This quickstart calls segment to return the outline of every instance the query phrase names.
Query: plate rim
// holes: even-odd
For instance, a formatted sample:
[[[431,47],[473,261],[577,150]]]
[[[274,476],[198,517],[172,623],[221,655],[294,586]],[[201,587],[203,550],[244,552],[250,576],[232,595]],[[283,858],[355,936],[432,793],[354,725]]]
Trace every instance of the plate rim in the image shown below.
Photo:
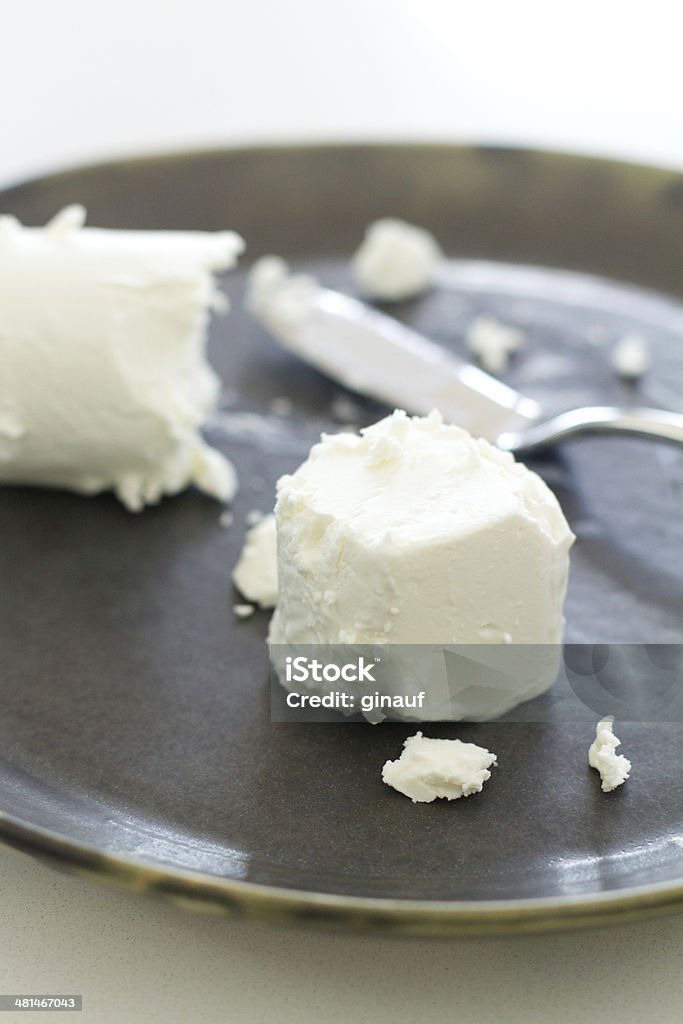
[[[5,812],[0,805],[0,843],[47,863],[52,867],[115,884],[118,888],[159,896],[186,907],[221,912],[233,917],[407,936],[473,937],[561,931],[632,921],[683,910],[683,870],[679,880],[635,886],[600,894],[482,900],[427,900],[360,896],[310,891],[212,875],[126,856],[83,843]],[[356,139],[315,141],[303,139],[166,149],[111,157],[60,167],[22,179],[5,181],[0,188],[0,204],[10,201],[24,189],[60,181],[74,174],[135,166],[162,166],[171,162],[243,154],[266,157],[273,152],[338,152],[354,148],[387,152],[427,150],[450,152],[474,151],[502,155],[522,154],[551,162],[620,168],[644,175],[658,175],[683,184],[683,170],[675,167],[559,149],[472,141],[460,143],[441,139],[386,139],[379,141]]]
[[[641,920],[658,914],[683,910],[683,881],[630,887],[600,895],[523,898],[473,901],[459,900],[426,900],[360,896],[310,891],[228,878],[138,859],[106,851],[28,822],[0,810],[0,843],[49,863],[52,867],[109,882],[121,889],[157,896],[191,909],[221,912],[236,918],[251,918],[291,924],[309,924],[352,931],[368,931],[405,936],[471,937],[564,931]]]
[[[137,166],[151,167],[155,165],[162,167],[170,162],[213,159],[232,154],[239,154],[252,157],[276,153],[339,152],[358,150],[385,152],[396,151],[412,151],[467,152],[496,157],[524,157],[558,163],[572,162],[584,166],[619,168],[641,174],[655,174],[683,184],[683,166],[592,153],[562,148],[546,148],[531,144],[498,142],[476,137],[458,142],[439,137],[414,139],[388,136],[379,140],[364,138],[327,139],[318,141],[306,137],[285,139],[235,141],[231,146],[218,143],[176,148],[172,146],[104,156],[49,168],[44,174],[32,173],[27,177],[12,178],[0,183],[0,202],[27,188],[55,183],[74,174],[97,174],[104,171]]]

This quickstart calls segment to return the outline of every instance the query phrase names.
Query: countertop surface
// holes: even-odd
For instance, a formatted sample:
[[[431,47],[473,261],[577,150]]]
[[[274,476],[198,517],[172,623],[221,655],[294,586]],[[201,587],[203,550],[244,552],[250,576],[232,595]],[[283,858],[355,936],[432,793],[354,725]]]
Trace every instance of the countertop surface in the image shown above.
[[[102,1022],[232,1022],[342,1024],[353,1022],[469,1021],[490,1024],[546,1024],[550,1022],[642,1024],[646,1021],[680,1023],[683,998],[683,915],[577,934],[463,941],[382,938],[290,930],[257,923],[196,914],[126,892],[119,892],[85,879],[62,876],[14,851],[2,851],[0,858],[0,992],[65,992],[83,995],[84,1020]]]
[[[647,19],[610,0],[598,6],[581,0],[563,9],[523,0],[516,4],[461,5],[442,0],[370,0],[227,3],[209,0],[163,4],[158,0],[124,0],[106,9],[82,0],[32,0],[3,14],[1,185],[79,162],[167,149],[275,140],[414,139],[501,142],[584,152],[683,168],[683,122],[675,3],[649,3]],[[317,1022],[469,1020],[472,1024],[598,1021],[602,1024],[681,1021],[683,915],[574,934],[482,940],[399,940],[292,930],[196,914],[79,878],[64,876],[14,851],[0,848],[0,993],[82,993],[85,1021]]]

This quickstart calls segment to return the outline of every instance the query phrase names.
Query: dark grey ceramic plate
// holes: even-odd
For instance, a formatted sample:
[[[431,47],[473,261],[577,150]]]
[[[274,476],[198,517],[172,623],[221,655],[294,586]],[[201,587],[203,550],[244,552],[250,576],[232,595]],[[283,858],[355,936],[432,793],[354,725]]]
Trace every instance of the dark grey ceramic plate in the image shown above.
[[[340,389],[284,353],[238,310],[243,280],[237,274],[226,283],[236,311],[212,327],[211,354],[230,391],[213,439],[236,461],[242,483],[232,528],[220,527],[218,505],[190,492],[134,517],[108,496],[92,499],[34,489],[4,489],[0,495],[0,832],[9,843],[142,889],[240,912],[407,931],[448,933],[570,926],[683,904],[683,731],[671,725],[655,745],[651,727],[625,723],[619,733],[635,767],[629,785],[605,798],[586,763],[587,729],[546,724],[431,726],[427,733],[478,741],[497,751],[500,766],[482,796],[452,804],[413,805],[380,783],[382,762],[397,754],[409,729],[399,726],[270,724],[264,614],[241,623],[233,621],[230,571],[240,549],[247,511],[271,507],[275,479],[300,461],[317,432],[350,417],[362,424],[376,418],[381,408],[358,400],[352,413],[332,404]],[[464,325],[475,311],[489,311],[523,327],[530,343],[509,374],[510,382],[556,407],[599,397],[632,402],[634,395],[614,380],[602,341],[633,332],[649,337],[657,365],[642,390],[654,404],[682,404],[683,291],[683,178],[673,173],[572,157],[515,151],[422,146],[346,147],[213,152],[105,165],[54,176],[3,193],[0,210],[40,224],[66,202],[85,202],[95,225],[138,228],[237,228],[249,241],[249,260],[269,250],[289,255],[333,285],[348,286],[346,261],[369,220],[395,214],[434,230],[446,249],[456,261],[451,284],[397,313],[459,350]],[[665,643],[683,640],[683,453],[631,441],[576,441],[534,463],[558,494],[577,534],[568,610],[568,640]],[[291,417],[269,412],[271,400],[286,395],[294,402]],[[263,414],[256,432],[241,410]],[[520,264],[556,269],[519,273]],[[573,276],[573,270],[623,282]]]

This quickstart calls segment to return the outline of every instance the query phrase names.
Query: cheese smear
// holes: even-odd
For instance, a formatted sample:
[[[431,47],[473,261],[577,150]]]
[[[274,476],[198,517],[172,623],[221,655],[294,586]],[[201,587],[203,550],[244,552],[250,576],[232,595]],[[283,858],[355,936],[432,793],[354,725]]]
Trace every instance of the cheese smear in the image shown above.
[[[484,784],[491,776],[490,767],[496,764],[496,755],[484,748],[458,740],[434,739],[425,737],[419,732],[405,740],[404,747],[399,759],[385,762],[382,772],[382,778],[385,783],[416,802],[428,803],[438,798],[444,798],[450,801],[481,792]]]
[[[218,402],[219,380],[205,359],[206,333],[210,309],[220,305],[213,274],[231,268],[244,244],[235,233],[124,231],[84,228],[85,209],[76,205],[63,210],[44,228],[25,228],[11,216],[0,217],[0,482],[65,488],[89,495],[112,489],[128,509],[135,511],[192,485],[221,500],[230,500],[236,489],[236,477],[230,461],[206,443],[198,431]]]
[[[563,631],[563,605],[573,536],[555,497],[537,475],[494,446],[444,422],[437,411],[422,419],[398,411],[358,434],[324,435],[299,470],[278,482],[276,507],[279,597],[269,634],[270,645],[523,645],[530,654],[523,676],[505,676],[505,664],[494,685],[470,686],[466,677],[457,689],[444,676],[443,657],[430,684],[411,677],[416,664],[407,664],[394,680],[396,694],[427,689],[428,697],[418,718],[491,718],[546,690],[555,680]]]

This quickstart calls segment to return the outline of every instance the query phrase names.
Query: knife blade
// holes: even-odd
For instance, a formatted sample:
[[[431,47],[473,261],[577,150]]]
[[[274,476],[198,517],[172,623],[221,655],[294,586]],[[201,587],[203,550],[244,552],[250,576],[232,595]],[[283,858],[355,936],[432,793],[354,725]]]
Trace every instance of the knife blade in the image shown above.
[[[494,442],[502,433],[523,431],[541,416],[538,404],[389,316],[354,299],[329,289],[315,288],[295,317],[269,316],[268,307],[260,309],[260,318],[284,347],[349,389],[414,414],[425,415],[437,407],[446,420],[465,428],[475,435]]]

